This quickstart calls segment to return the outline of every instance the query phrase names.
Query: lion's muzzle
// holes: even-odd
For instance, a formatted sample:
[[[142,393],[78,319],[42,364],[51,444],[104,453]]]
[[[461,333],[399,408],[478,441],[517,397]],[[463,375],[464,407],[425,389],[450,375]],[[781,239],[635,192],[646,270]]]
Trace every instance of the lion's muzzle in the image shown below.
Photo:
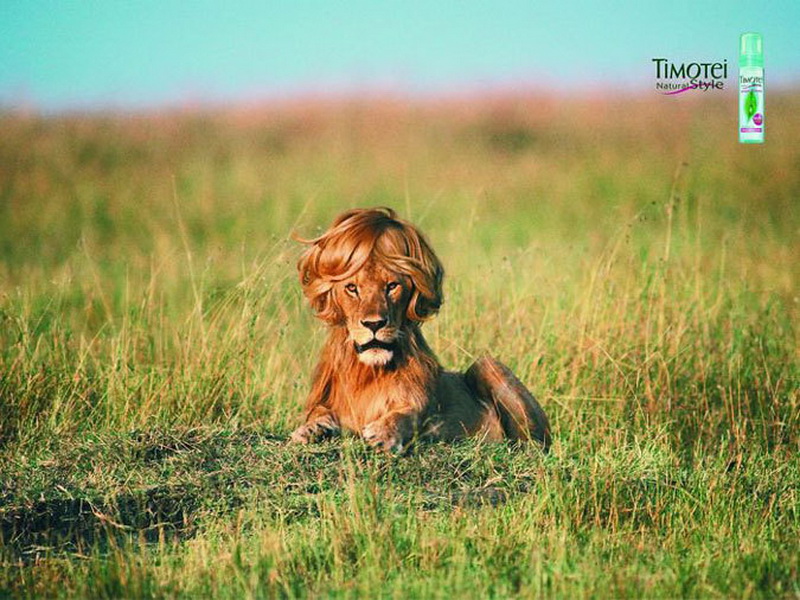
[[[384,341],[374,338],[367,342],[360,344],[354,341],[354,346],[360,362],[375,367],[379,367],[384,366],[390,363],[394,357],[396,348],[396,343]]]

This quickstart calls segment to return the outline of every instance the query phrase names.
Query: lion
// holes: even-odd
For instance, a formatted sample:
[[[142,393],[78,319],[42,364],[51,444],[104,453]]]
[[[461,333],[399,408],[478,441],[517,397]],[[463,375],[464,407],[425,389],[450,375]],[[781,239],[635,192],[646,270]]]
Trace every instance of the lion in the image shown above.
[[[435,315],[442,304],[443,266],[418,228],[396,216],[392,208],[354,209],[340,215],[321,237],[300,241],[308,245],[297,264],[302,288],[316,316],[329,325],[329,334],[313,377],[306,405],[304,423],[291,434],[291,442],[310,443],[347,431],[361,436],[371,446],[392,453],[405,453],[414,439],[449,441],[468,436],[479,436],[496,442],[505,439],[538,442],[546,452],[551,442],[548,418],[535,398],[506,366],[488,355],[477,359],[463,374],[444,370],[423,336],[420,325]]]

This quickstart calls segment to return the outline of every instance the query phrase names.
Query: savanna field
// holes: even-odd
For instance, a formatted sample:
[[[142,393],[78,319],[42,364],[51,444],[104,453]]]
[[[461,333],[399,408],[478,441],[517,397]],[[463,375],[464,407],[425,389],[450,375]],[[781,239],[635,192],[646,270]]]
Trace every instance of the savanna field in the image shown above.
[[[800,132],[798,95],[770,96],[766,145],[739,146],[733,97],[560,100],[535,96],[410,101],[385,98],[311,100],[240,109],[46,116],[0,113],[0,597],[264,598],[279,597],[496,598],[518,597],[596,598],[794,598],[800,596]],[[553,451],[476,441],[420,445],[407,457],[386,456],[349,437],[306,447],[285,443],[298,421],[324,331],[303,300],[294,267],[302,247],[291,236],[313,237],[347,207],[390,206],[424,230],[446,267],[445,305],[422,329],[444,365],[461,370],[486,351],[508,364],[536,395],[551,419]]]

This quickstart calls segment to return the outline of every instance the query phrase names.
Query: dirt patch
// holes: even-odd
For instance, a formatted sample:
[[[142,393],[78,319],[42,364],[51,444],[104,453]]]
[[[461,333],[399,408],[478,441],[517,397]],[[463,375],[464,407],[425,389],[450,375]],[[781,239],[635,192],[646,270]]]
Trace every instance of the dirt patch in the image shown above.
[[[195,517],[200,499],[199,491],[186,486],[162,486],[125,494],[108,499],[72,498],[49,499],[0,511],[0,535],[5,548],[21,559],[33,559],[45,552],[58,551],[85,553],[93,549],[105,549],[112,543],[132,534],[151,543],[159,540],[191,537],[196,531]]]

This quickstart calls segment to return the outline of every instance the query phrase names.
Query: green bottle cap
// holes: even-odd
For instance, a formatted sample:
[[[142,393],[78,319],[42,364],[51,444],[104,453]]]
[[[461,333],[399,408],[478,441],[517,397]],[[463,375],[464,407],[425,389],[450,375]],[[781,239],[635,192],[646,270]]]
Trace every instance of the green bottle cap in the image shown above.
[[[739,67],[745,67],[749,66],[764,67],[763,46],[761,34],[757,33],[745,33],[741,35],[740,40]]]

